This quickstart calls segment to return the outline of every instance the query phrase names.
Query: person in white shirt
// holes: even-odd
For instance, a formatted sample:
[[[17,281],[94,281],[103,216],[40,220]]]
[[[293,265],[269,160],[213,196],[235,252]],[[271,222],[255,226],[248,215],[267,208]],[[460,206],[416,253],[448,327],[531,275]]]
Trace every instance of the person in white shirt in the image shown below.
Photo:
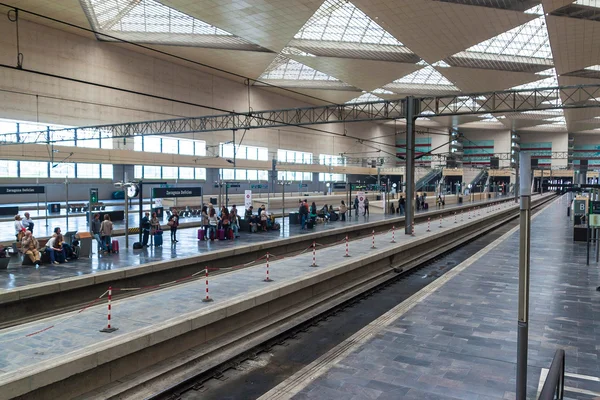
[[[25,228],[32,233],[33,233],[34,223],[32,219],[30,218],[30,214],[27,212],[25,212],[24,215],[24,219],[22,220],[22,224],[24,228]]]
[[[15,218],[14,225],[15,235],[18,243],[19,242],[21,241],[20,235],[22,235],[22,232],[24,228],[22,222],[20,215],[16,214],[14,220]]]

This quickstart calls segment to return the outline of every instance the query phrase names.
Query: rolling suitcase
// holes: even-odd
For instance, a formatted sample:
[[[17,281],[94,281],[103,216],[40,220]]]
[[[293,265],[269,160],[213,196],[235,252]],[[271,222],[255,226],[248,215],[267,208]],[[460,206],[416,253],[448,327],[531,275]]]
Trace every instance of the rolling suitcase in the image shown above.
[[[114,253],[118,253],[119,251],[119,244],[118,240],[112,240],[111,247],[111,251]]]
[[[234,238],[234,234],[233,230],[229,230],[228,234],[228,238],[229,240],[233,240]]]
[[[307,228],[309,229],[313,229],[314,227],[314,222],[311,220],[307,222]]]
[[[162,231],[157,231],[154,236],[154,245],[155,247],[162,246],[163,242],[163,235]]]
[[[198,240],[204,240],[205,238],[205,233],[204,229],[198,229],[197,236]]]
[[[218,240],[225,240],[225,230],[223,229],[218,229],[217,233],[218,237]]]

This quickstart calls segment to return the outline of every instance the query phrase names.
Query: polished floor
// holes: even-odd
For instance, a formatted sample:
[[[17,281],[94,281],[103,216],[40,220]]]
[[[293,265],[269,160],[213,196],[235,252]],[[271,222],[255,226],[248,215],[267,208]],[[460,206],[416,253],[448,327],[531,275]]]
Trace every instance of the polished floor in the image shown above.
[[[166,243],[161,247],[150,247],[139,250],[126,250],[124,237],[116,237],[120,244],[121,251],[117,254],[101,255],[95,254],[92,258],[81,259],[61,265],[45,265],[39,268],[31,266],[21,266],[22,258],[14,255],[7,270],[0,270],[0,290],[9,290],[13,288],[104,271],[137,266],[148,263],[180,257],[188,257],[219,249],[237,247],[298,235],[305,234],[307,231],[301,231],[299,225],[291,225],[284,223],[280,231],[274,231],[251,234],[242,231],[239,239],[228,241],[201,242],[197,240],[197,228],[179,229],[177,236],[179,242],[173,245],[169,241],[169,232],[165,231],[164,239]],[[367,218],[361,216],[357,217],[353,212],[353,217],[343,224],[350,225],[390,218],[381,214],[373,214]],[[327,230],[341,227],[342,222],[338,221],[328,224],[316,224],[315,231]],[[182,219],[182,222],[199,222],[198,218]],[[138,241],[138,235],[132,235],[130,239],[130,247],[134,241]],[[131,226],[136,226],[134,222],[136,217],[130,216]],[[115,224],[115,229],[119,229],[119,224]],[[447,206],[447,210],[456,206]],[[93,247],[95,253],[96,246],[94,242]],[[0,233],[3,227],[0,223]],[[82,218],[81,224],[85,223]]]
[[[343,343],[346,352],[336,348],[265,395],[261,399],[289,398],[300,399],[477,399],[515,399],[519,231],[516,230],[478,254],[460,265]],[[531,233],[531,270],[528,378],[528,399],[537,398],[538,391],[556,350],[565,348],[567,376],[565,398],[587,400],[600,398],[600,292],[595,290],[600,283],[600,265],[594,262],[586,266],[586,244],[573,242],[571,223],[566,215],[566,198],[556,201],[533,219]]]

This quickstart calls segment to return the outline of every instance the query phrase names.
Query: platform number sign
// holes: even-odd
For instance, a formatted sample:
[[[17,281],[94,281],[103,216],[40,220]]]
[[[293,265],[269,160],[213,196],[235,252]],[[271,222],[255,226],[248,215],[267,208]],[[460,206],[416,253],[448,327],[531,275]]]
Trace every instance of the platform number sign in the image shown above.
[[[95,204],[98,203],[98,188],[90,188],[90,202],[91,204]]]
[[[574,200],[574,215],[585,215],[586,213],[586,205],[587,205],[585,200]]]

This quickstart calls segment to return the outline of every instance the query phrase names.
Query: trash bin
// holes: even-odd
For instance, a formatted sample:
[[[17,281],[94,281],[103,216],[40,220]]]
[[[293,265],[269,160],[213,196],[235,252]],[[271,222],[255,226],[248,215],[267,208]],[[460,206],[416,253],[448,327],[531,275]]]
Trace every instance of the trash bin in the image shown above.
[[[155,207],[153,208],[152,209],[152,213],[156,213],[157,218],[162,221],[163,220],[164,212],[164,207]]]
[[[60,213],[61,206],[60,203],[50,203],[47,205],[47,209],[48,213]]]
[[[88,232],[78,232],[75,237],[79,240],[80,251],[79,258],[89,258],[92,253],[92,245],[93,239],[92,235]]]
[[[458,203],[461,204],[463,203],[463,197],[461,196],[459,197],[458,198]]]
[[[290,225],[295,224],[299,224],[300,222],[299,213],[297,212],[290,212],[288,216],[289,218],[289,223]]]

